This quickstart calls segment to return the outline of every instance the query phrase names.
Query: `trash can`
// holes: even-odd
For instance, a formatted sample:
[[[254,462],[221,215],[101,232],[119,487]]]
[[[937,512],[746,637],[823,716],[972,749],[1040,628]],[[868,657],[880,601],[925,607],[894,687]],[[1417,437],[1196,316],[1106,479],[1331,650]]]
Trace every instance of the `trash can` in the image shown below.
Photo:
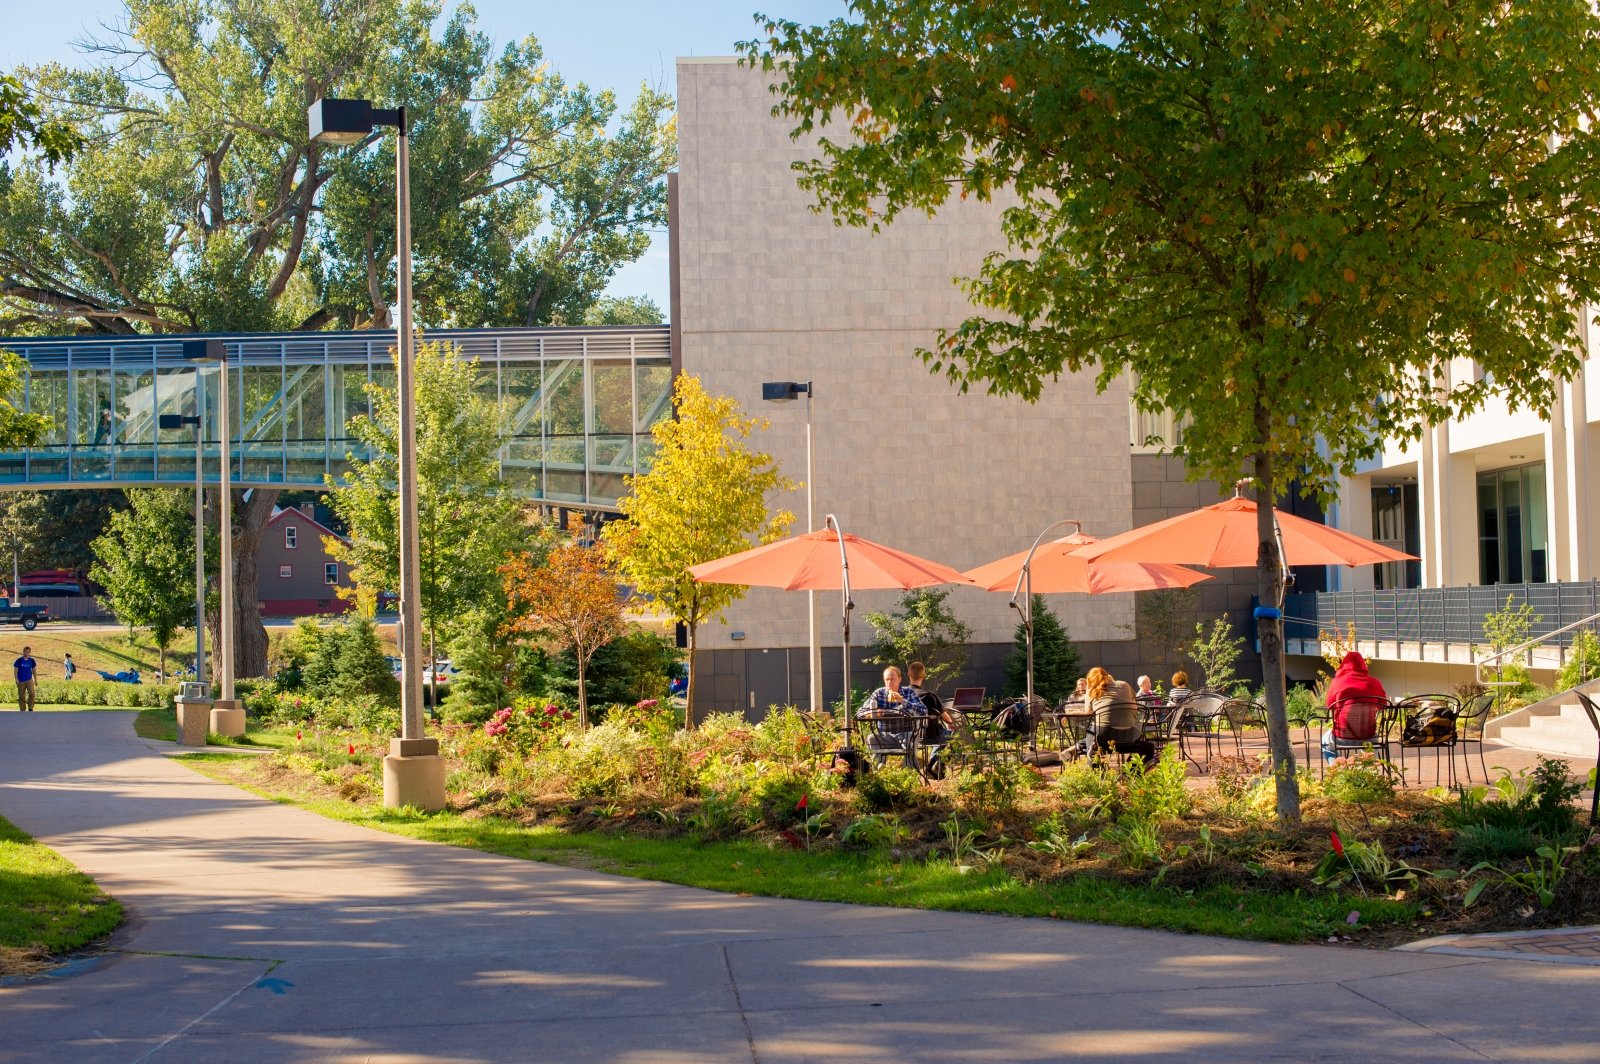
[[[185,682],[180,685],[180,691],[175,700],[177,717],[178,742],[183,745],[202,747],[206,745],[211,722],[212,701],[208,684],[194,682]]]

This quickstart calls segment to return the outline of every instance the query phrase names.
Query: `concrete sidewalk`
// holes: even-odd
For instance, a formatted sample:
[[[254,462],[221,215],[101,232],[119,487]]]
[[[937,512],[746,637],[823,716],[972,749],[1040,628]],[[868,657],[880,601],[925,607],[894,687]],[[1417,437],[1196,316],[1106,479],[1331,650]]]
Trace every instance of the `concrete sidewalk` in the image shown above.
[[[0,988],[0,1061],[539,1061],[678,1062],[1169,1060],[1593,1060],[1600,1051],[1600,969],[1448,955],[1269,945],[1053,922],[736,897],[522,862],[374,833],[272,803],[200,777],[134,737],[129,714],[0,714],[0,812],[78,864],[127,905],[131,919],[105,957],[68,976]]]

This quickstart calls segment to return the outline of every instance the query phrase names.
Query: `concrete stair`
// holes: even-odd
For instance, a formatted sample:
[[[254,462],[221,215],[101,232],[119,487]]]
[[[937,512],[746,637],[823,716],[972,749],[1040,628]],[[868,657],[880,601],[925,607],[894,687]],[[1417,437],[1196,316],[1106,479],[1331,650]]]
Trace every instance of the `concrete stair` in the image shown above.
[[[1529,750],[1573,758],[1594,759],[1600,746],[1600,738],[1573,691],[1561,691],[1542,701],[1487,721],[1484,728],[1484,737]],[[1600,679],[1581,684],[1577,689],[1594,701],[1600,702]]]

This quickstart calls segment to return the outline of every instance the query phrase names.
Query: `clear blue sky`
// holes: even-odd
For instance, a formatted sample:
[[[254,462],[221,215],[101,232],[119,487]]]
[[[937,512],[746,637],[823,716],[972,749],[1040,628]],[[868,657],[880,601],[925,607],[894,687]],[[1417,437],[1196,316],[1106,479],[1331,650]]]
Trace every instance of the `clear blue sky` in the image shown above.
[[[644,80],[675,92],[675,59],[680,56],[732,55],[734,42],[755,37],[754,11],[814,24],[846,14],[846,0],[587,0],[581,3],[529,3],[525,0],[483,0],[475,4],[479,27],[499,45],[531,33],[540,39],[550,63],[567,79],[615,89],[622,99],[630,99]],[[81,60],[71,43],[120,19],[123,6],[116,0],[0,0],[5,9],[5,34],[0,40],[0,69],[54,60],[70,64]],[[666,238],[662,232],[642,260],[620,271],[609,290],[616,295],[649,295],[666,311],[669,287]]]

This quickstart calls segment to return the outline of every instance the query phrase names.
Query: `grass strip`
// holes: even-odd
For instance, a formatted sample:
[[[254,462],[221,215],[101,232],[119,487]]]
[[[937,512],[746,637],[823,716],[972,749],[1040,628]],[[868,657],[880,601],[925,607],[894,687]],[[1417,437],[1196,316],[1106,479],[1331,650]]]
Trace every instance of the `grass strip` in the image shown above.
[[[0,817],[0,975],[24,974],[42,967],[47,957],[77,949],[113,931],[123,920],[122,905],[102,892],[92,880],[57,854]]]
[[[1225,936],[1284,943],[1305,942],[1352,930],[1347,915],[1357,912],[1360,926],[1411,924],[1418,917],[1415,905],[1385,899],[1337,894],[1276,893],[1221,886],[1186,892],[1090,874],[1047,883],[1027,883],[998,866],[962,868],[947,860],[901,861],[884,851],[799,850],[750,839],[702,843],[690,837],[653,838],[594,832],[574,833],[494,816],[466,816],[449,811],[430,814],[307,796],[283,787],[264,787],[232,771],[247,755],[207,752],[181,758],[199,772],[283,804],[293,805],[329,818],[408,837],[512,857],[732,893],[896,907],[1040,917]]]

